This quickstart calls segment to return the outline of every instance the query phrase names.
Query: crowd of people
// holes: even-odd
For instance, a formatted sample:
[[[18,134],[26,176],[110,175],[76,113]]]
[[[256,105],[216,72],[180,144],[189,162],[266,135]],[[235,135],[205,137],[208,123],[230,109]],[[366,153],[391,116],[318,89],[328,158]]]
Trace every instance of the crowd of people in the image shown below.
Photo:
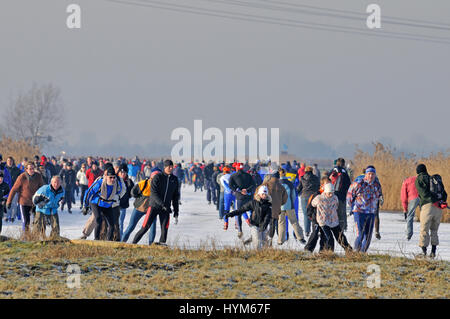
[[[188,162],[174,163],[170,160],[148,160],[117,158],[76,158],[70,159],[41,156],[35,156],[33,160],[25,158],[17,165],[11,156],[4,162],[0,154],[0,233],[2,222],[13,222],[18,219],[22,222],[23,238],[45,237],[46,225],[51,227],[50,237],[58,237],[60,232],[58,213],[66,209],[71,215],[76,196],[80,198],[80,209],[83,215],[91,214],[81,233],[81,239],[86,239],[94,232],[94,240],[127,241],[143,216],[144,220],[131,242],[137,244],[149,229],[149,244],[154,242],[156,234],[156,223],[159,218],[161,230],[158,244],[166,244],[170,218],[177,224],[182,185],[194,185],[194,192],[206,193],[206,205],[214,205],[224,231],[228,231],[230,220],[234,217],[237,236],[246,245],[252,244],[257,250],[271,245],[276,233],[278,245],[283,245],[289,238],[288,224],[292,226],[294,239],[312,253],[319,242],[319,251],[334,251],[335,241],[346,251],[368,252],[374,229],[375,237],[381,240],[379,210],[383,203],[382,187],[374,166],[368,165],[361,174],[355,178],[343,158],[338,158],[331,170],[319,170],[317,163],[311,166],[295,161],[278,164],[269,162],[241,163]],[[408,177],[402,184],[401,198],[406,224],[406,237],[409,241],[413,234],[414,213],[417,206],[421,208],[419,245],[423,255],[427,256],[427,247],[431,244],[431,257],[436,256],[436,248],[439,242],[437,233],[443,210],[446,206],[447,195],[439,175],[429,175],[423,163],[417,166],[417,176]],[[347,220],[351,215],[354,219],[356,227],[356,238],[352,248],[346,237]],[[132,198],[133,209],[126,229],[124,222]],[[243,235],[243,219],[249,228],[251,236],[246,239]],[[300,225],[299,210],[303,215],[303,225]]]

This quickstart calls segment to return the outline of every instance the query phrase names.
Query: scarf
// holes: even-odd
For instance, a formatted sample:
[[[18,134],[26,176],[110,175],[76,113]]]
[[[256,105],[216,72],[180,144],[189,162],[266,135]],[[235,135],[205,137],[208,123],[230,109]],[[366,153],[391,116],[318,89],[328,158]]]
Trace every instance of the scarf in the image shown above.
[[[117,181],[116,179],[113,185],[113,189],[109,197],[108,198],[107,183],[106,178],[103,178],[103,180],[100,189],[100,196],[102,200],[112,202],[115,195],[116,195],[117,189]]]

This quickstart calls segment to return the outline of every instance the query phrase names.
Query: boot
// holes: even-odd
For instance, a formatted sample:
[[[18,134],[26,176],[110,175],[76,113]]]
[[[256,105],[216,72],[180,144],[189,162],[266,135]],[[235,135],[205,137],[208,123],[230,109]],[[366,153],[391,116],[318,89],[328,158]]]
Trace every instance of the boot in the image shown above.
[[[430,254],[431,259],[432,258],[436,257],[436,250],[437,246],[436,245],[432,245],[432,250]]]
[[[425,256],[427,255],[427,248],[426,247],[422,247],[422,256],[426,257]]]

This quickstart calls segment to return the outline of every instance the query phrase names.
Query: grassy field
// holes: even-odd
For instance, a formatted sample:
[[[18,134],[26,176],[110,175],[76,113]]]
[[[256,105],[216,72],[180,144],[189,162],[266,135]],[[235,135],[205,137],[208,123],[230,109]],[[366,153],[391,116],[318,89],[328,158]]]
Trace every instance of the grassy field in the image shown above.
[[[91,241],[77,244],[69,242],[23,242],[10,240],[0,243],[0,298],[208,298],[275,298],[450,298],[450,269],[449,262],[419,259],[395,258],[385,255],[352,254],[345,256],[330,254],[306,254],[302,252],[271,249],[260,251],[231,249],[221,250],[184,250],[158,246],[142,246],[122,244],[112,247],[110,243],[100,246]],[[380,267],[380,288],[369,288],[367,282],[373,275],[367,269],[373,263]],[[81,272],[79,279],[79,288],[69,288],[66,282],[75,275],[68,273],[68,265],[78,265]],[[78,281],[70,280],[72,284]]]

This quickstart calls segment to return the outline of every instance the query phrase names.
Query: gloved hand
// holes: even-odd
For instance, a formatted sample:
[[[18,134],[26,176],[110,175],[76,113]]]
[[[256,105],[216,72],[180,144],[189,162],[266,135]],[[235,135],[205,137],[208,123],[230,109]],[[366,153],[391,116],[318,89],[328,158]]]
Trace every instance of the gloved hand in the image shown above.
[[[8,203],[10,204],[7,204],[7,209],[10,210],[12,205],[12,203]]]
[[[384,202],[384,200],[383,196],[380,196],[379,200],[380,206],[383,206]]]
[[[81,211],[83,215],[87,215],[89,211],[89,207],[85,206],[84,205]]]
[[[404,217],[406,221],[407,219],[407,214],[408,213],[404,212]]]

